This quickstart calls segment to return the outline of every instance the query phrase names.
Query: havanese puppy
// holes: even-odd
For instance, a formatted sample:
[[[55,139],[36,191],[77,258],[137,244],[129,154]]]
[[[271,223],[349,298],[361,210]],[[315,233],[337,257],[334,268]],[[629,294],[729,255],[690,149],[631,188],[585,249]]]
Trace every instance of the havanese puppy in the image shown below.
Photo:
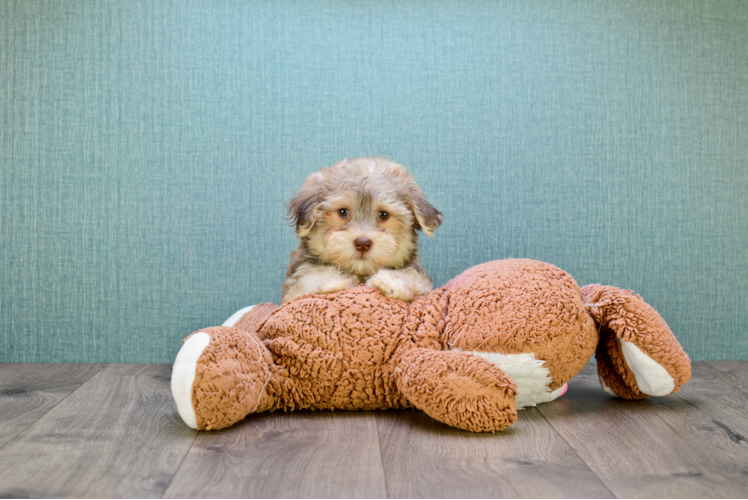
[[[383,157],[348,159],[309,175],[295,195],[287,204],[289,217],[295,226],[300,245],[291,255],[282,293],[282,304],[305,293],[326,294],[346,289],[362,283],[379,290],[386,296],[410,301],[416,296],[430,291],[434,286],[418,260],[418,229],[430,237],[442,222],[442,214],[427,201],[422,190],[405,167]]]

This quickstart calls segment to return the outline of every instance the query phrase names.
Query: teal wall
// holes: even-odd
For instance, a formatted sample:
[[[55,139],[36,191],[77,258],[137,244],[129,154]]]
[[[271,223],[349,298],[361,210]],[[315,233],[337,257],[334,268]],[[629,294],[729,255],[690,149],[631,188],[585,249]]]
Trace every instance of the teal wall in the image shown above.
[[[518,256],[545,260],[568,270],[580,284],[598,282],[636,290],[660,311],[693,359],[748,359],[748,2],[688,0],[663,2],[549,1],[331,1],[266,2],[183,0],[110,0],[0,1],[0,362],[170,362],[187,333],[221,322],[242,305],[277,299],[294,238],[284,219],[283,203],[309,171],[348,156],[385,154],[412,168],[433,203],[444,212],[445,225],[421,246],[424,264],[439,285],[471,265],[493,259]]]

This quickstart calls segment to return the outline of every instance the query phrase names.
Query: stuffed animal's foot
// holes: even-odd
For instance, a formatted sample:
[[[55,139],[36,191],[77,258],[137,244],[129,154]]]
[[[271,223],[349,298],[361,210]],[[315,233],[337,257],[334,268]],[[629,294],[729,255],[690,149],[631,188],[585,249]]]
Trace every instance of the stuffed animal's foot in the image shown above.
[[[230,327],[214,327],[197,332],[186,340],[175,361],[172,374],[172,392],[180,415],[187,425],[197,430],[211,430],[227,427],[241,420],[250,413],[263,411],[271,405],[272,399],[267,390],[271,375],[272,356],[263,343],[252,333]]]
[[[232,327],[254,333],[257,331],[260,325],[278,306],[273,303],[262,303],[246,307],[238,311],[221,325],[227,327]]]
[[[611,340],[604,339],[601,343],[596,356],[598,368],[598,374],[603,390],[610,395],[619,396],[625,399],[642,399],[648,396],[666,396],[675,392],[680,385],[666,367],[645,353],[633,342],[624,341],[613,337]]]
[[[638,296],[629,291],[597,285],[588,285],[582,289],[584,300],[590,314],[599,326],[601,337],[596,356],[601,384],[606,393],[628,399],[641,399],[648,396],[665,396],[675,392],[690,379],[690,361],[665,322],[656,311]]]
[[[502,430],[514,423],[517,417],[516,398],[517,390],[515,385],[505,373],[493,364],[478,356],[459,351],[441,351],[419,348],[413,348],[402,355],[397,368],[397,382],[400,390],[412,404],[437,420],[460,429],[476,432],[489,432]]]
[[[202,430],[219,429],[234,424],[250,413],[266,409],[272,403],[267,388],[271,378],[270,367],[273,357],[255,333],[236,327],[221,326],[202,330],[187,338],[178,354],[173,367],[171,384],[172,392],[180,416],[190,428]],[[253,309],[248,307],[239,318],[233,316],[226,323],[250,326],[269,314],[270,307],[257,306]]]
[[[192,399],[192,392],[198,361],[204,350],[210,342],[210,334],[203,332],[197,332],[187,339],[178,353],[173,366],[171,380],[172,395],[176,403],[178,412],[183,421],[191,428],[198,429],[197,421]]]

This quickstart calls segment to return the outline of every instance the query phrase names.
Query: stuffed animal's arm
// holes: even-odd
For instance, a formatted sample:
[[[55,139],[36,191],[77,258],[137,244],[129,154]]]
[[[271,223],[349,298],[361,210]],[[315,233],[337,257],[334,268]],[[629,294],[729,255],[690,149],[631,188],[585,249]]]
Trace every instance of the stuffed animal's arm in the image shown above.
[[[454,427],[475,432],[488,432],[499,431],[511,425],[517,419],[516,400],[517,389],[511,379],[500,369],[486,360],[470,353],[459,351],[442,351],[413,347],[404,352],[397,361],[396,380],[399,389],[413,405],[437,420]]]

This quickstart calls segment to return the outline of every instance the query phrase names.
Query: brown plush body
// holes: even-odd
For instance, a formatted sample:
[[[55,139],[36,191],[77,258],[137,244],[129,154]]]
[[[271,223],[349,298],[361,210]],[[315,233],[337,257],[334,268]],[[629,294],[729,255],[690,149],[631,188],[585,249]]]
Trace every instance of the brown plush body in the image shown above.
[[[510,362],[515,355],[532,361],[547,377],[545,391],[558,390],[586,364],[596,350],[601,379],[607,391],[629,399],[646,397],[638,383],[661,395],[675,391],[690,378],[690,362],[661,317],[637,295],[611,287],[589,286],[581,290],[568,274],[549,264],[528,260],[506,260],[486,263],[468,270],[445,285],[409,303],[384,297],[380,292],[362,285],[330,295],[303,295],[280,307],[266,303],[255,307],[231,326],[215,327],[195,332],[205,340],[193,369],[194,380],[180,376],[174,383],[189,383],[190,402],[181,401],[180,415],[187,404],[192,408],[196,429],[218,429],[232,425],[252,412],[309,409],[365,410],[414,407],[447,424],[470,431],[499,431],[516,421],[518,388],[513,379],[492,360],[494,354]]]

